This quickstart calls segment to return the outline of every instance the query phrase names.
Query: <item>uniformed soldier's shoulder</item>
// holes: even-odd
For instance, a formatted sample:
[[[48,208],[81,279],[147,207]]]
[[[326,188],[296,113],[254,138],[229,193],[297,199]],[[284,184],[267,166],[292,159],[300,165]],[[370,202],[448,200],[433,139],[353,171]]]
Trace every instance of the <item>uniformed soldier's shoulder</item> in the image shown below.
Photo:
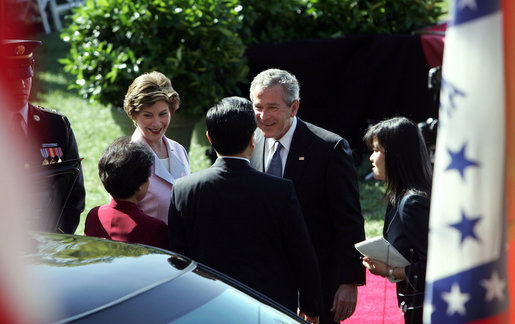
[[[63,114],[53,109],[48,108],[37,105],[35,108],[42,112],[51,114],[59,116],[64,116]]]
[[[42,118],[46,120],[52,120],[56,122],[64,122],[65,124],[69,124],[68,118],[63,114],[53,109],[48,108],[40,106],[34,106],[36,110],[38,115]]]

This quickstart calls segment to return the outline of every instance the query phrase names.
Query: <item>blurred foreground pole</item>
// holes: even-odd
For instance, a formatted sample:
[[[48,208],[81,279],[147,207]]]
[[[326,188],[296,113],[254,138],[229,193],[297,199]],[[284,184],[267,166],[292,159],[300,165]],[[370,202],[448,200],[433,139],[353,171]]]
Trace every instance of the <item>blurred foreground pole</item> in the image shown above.
[[[30,217],[31,213],[44,203],[32,195],[30,199],[27,194],[35,185],[28,180],[28,175],[23,168],[23,157],[26,143],[19,142],[10,135],[7,118],[0,118],[0,152],[9,153],[0,160],[0,177],[1,181],[0,192],[0,317],[0,323],[21,324],[46,323],[57,305],[53,304],[52,292],[48,289],[47,284],[31,273],[25,262],[32,246],[26,227],[26,222]],[[2,92],[2,87],[0,82],[0,112],[4,117],[6,110],[4,106],[8,101],[6,96]]]
[[[26,221],[34,211],[45,203],[36,197],[27,195],[28,192],[38,190],[37,186],[29,180],[27,171],[23,169],[22,157],[26,153],[27,142],[15,138],[8,132],[11,128],[8,124],[10,120],[8,106],[10,102],[10,94],[4,91],[7,82],[11,82],[5,75],[6,66],[4,53],[0,53],[0,117],[0,150],[2,154],[0,160],[0,254],[0,323],[21,324],[47,323],[50,314],[54,313],[57,306],[53,302],[52,291],[48,289],[47,284],[32,274],[24,262],[32,245],[26,229]],[[0,41],[5,37],[7,28],[13,32],[12,38],[18,38],[25,34],[26,26],[17,20],[18,16],[8,10],[15,4],[15,0],[0,0]]]
[[[510,319],[512,323],[515,322],[515,1],[506,0],[503,2],[504,24],[505,64],[506,82],[506,128],[507,132],[506,143],[507,154],[506,165],[507,179],[506,183],[507,189],[508,244],[508,262],[510,306]]]

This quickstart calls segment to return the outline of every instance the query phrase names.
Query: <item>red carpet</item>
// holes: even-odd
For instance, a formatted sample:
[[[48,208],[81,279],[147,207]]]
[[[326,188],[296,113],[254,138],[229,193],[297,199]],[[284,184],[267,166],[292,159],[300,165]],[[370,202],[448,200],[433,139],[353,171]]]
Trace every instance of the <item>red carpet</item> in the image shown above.
[[[368,283],[364,286],[358,287],[358,300],[356,310],[351,318],[340,323],[351,324],[404,324],[403,318],[397,305],[396,291],[395,284],[391,283],[385,278],[371,274],[367,270],[366,282]]]

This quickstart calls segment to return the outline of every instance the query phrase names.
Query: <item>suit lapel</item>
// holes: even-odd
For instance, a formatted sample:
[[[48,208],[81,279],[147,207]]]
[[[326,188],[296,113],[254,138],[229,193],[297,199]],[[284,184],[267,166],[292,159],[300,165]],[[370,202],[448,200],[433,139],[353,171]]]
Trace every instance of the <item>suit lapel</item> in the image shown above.
[[[42,127],[44,126],[44,122],[42,122],[42,117],[40,112],[34,107],[29,103],[28,105],[27,126],[27,136],[30,138],[34,138],[38,139],[42,137],[41,135],[42,133]]]
[[[160,160],[158,156],[154,153],[155,159],[154,166],[155,164],[155,169],[154,171],[155,175],[172,184],[174,184],[175,180],[174,178],[168,171]],[[171,157],[169,155],[169,161]]]
[[[174,181],[170,183],[174,184],[175,180],[186,174],[186,170],[185,172],[186,167],[175,153],[173,148],[171,146],[170,142],[165,137],[165,143],[167,147],[168,151],[169,161],[169,168],[171,171],[172,181]],[[168,173],[167,169],[165,171]]]
[[[42,121],[43,116],[40,116],[41,113],[34,107],[30,103],[28,104],[27,127],[27,135],[29,146],[29,152],[34,163],[39,165],[43,162],[45,153],[41,152],[42,143],[46,143],[43,134],[45,133],[44,128],[44,121]]]
[[[145,140],[138,130],[136,129],[131,138],[132,141],[146,145],[151,151],[154,155],[154,174],[159,177],[173,185],[176,179],[172,176],[161,162],[159,158],[155,153],[150,146]],[[172,159],[171,151],[167,142],[166,141],[166,145],[169,152],[169,163]]]
[[[297,124],[296,128],[294,132],[287,159],[283,176],[284,178],[293,179],[299,179],[305,171],[306,166],[310,158],[314,158],[307,153],[310,151],[311,141],[309,141],[309,131],[305,123],[301,119],[297,117]]]

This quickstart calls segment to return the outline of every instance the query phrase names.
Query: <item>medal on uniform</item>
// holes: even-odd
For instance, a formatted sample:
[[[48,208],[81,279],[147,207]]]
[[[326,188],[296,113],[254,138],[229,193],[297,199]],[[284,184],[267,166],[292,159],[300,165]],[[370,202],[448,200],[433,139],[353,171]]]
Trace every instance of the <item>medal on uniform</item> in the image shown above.
[[[41,151],[43,156],[47,162],[43,161],[43,164],[52,164],[62,162],[63,153],[61,148],[58,145],[58,143],[43,143]],[[44,149],[45,153],[42,153]]]
[[[58,159],[59,164],[61,161],[62,163],[62,159],[61,158],[63,155],[62,151],[60,147],[58,147],[56,148]]]
[[[51,164],[55,164],[57,162],[55,158],[56,156],[54,148],[48,148],[49,154],[50,154],[50,158],[51,158],[49,163]]]
[[[44,159],[42,162],[42,165],[48,165],[49,163],[49,159],[48,161],[49,154],[46,148],[42,148],[40,149],[41,153],[41,154]]]

